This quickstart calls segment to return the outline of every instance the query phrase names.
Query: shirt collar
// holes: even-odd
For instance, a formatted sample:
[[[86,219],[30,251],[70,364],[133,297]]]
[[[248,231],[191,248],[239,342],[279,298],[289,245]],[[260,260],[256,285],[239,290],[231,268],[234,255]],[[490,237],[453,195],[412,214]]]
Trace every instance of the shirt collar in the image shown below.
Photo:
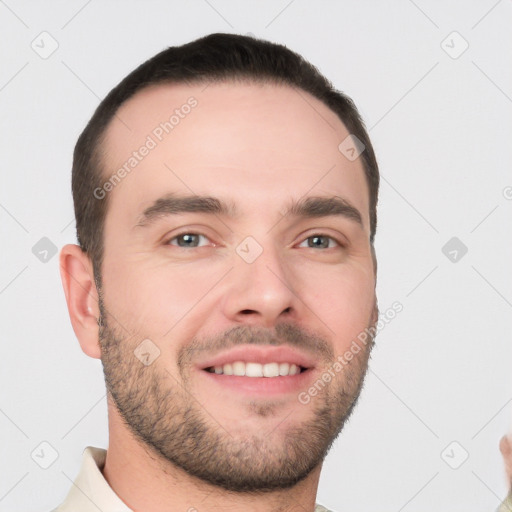
[[[101,472],[105,463],[107,450],[89,446],[84,449],[80,470],[64,502],[56,510],[56,512],[132,512],[111,488]]]

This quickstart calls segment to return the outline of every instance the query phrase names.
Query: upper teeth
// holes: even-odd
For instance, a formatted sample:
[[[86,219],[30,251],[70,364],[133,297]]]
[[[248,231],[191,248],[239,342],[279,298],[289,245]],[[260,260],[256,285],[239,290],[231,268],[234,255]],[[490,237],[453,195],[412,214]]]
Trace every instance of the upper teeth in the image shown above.
[[[238,361],[236,362],[213,367],[208,370],[213,373],[220,374],[253,377],[273,377],[295,375],[301,373],[301,368],[295,364],[274,362],[263,364]]]

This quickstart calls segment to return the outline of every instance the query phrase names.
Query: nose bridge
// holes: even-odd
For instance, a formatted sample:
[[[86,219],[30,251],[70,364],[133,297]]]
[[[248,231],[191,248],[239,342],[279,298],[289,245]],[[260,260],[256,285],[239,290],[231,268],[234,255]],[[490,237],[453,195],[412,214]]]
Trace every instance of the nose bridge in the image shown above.
[[[284,258],[284,251],[274,245],[268,237],[262,245],[254,237],[248,236],[236,248],[234,260],[234,267],[229,276],[229,282],[224,301],[225,315],[239,321],[258,322],[270,326],[280,315],[289,314],[295,311],[297,307],[295,294],[293,290],[293,278]]]

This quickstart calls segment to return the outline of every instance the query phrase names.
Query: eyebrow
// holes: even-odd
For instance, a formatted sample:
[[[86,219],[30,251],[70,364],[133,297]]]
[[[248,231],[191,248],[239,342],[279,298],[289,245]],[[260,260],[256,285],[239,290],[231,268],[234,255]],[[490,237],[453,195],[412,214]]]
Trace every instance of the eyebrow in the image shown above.
[[[143,211],[135,227],[146,227],[160,218],[185,213],[203,213],[211,215],[218,215],[234,219],[240,216],[235,204],[226,202],[214,197],[193,195],[185,196],[170,194],[158,199]],[[362,216],[357,208],[344,198],[337,196],[331,197],[310,197],[291,202],[286,209],[283,217],[289,215],[294,217],[311,218],[317,218],[329,216],[340,216],[352,221],[363,227]]]
[[[298,217],[311,218],[330,216],[341,216],[355,222],[363,228],[363,223],[362,216],[357,208],[353,206],[350,202],[343,198],[338,196],[332,197],[309,197],[305,199],[293,202],[284,215],[290,215]]]
[[[237,210],[234,204],[229,204],[216,198],[208,196],[199,196],[195,195],[189,196],[179,196],[174,194],[170,194],[156,200],[152,205],[145,209],[137,222],[136,227],[145,227],[163,217],[185,213],[203,213],[213,215],[221,215],[227,217],[234,218],[238,216]]]

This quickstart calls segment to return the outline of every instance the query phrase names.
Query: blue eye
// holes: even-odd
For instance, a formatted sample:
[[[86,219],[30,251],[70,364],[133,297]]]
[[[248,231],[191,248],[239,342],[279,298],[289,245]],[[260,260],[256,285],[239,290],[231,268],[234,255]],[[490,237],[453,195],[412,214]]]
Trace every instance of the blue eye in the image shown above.
[[[179,247],[185,248],[190,247],[195,248],[200,246],[200,242],[201,238],[205,240],[209,240],[206,236],[196,233],[183,233],[170,239],[167,243],[170,245],[175,245]],[[172,243],[176,241],[178,243]]]
[[[307,247],[312,248],[326,249],[341,245],[333,238],[329,236],[320,234],[315,234],[305,239],[298,247],[304,247],[303,243],[307,243]]]

